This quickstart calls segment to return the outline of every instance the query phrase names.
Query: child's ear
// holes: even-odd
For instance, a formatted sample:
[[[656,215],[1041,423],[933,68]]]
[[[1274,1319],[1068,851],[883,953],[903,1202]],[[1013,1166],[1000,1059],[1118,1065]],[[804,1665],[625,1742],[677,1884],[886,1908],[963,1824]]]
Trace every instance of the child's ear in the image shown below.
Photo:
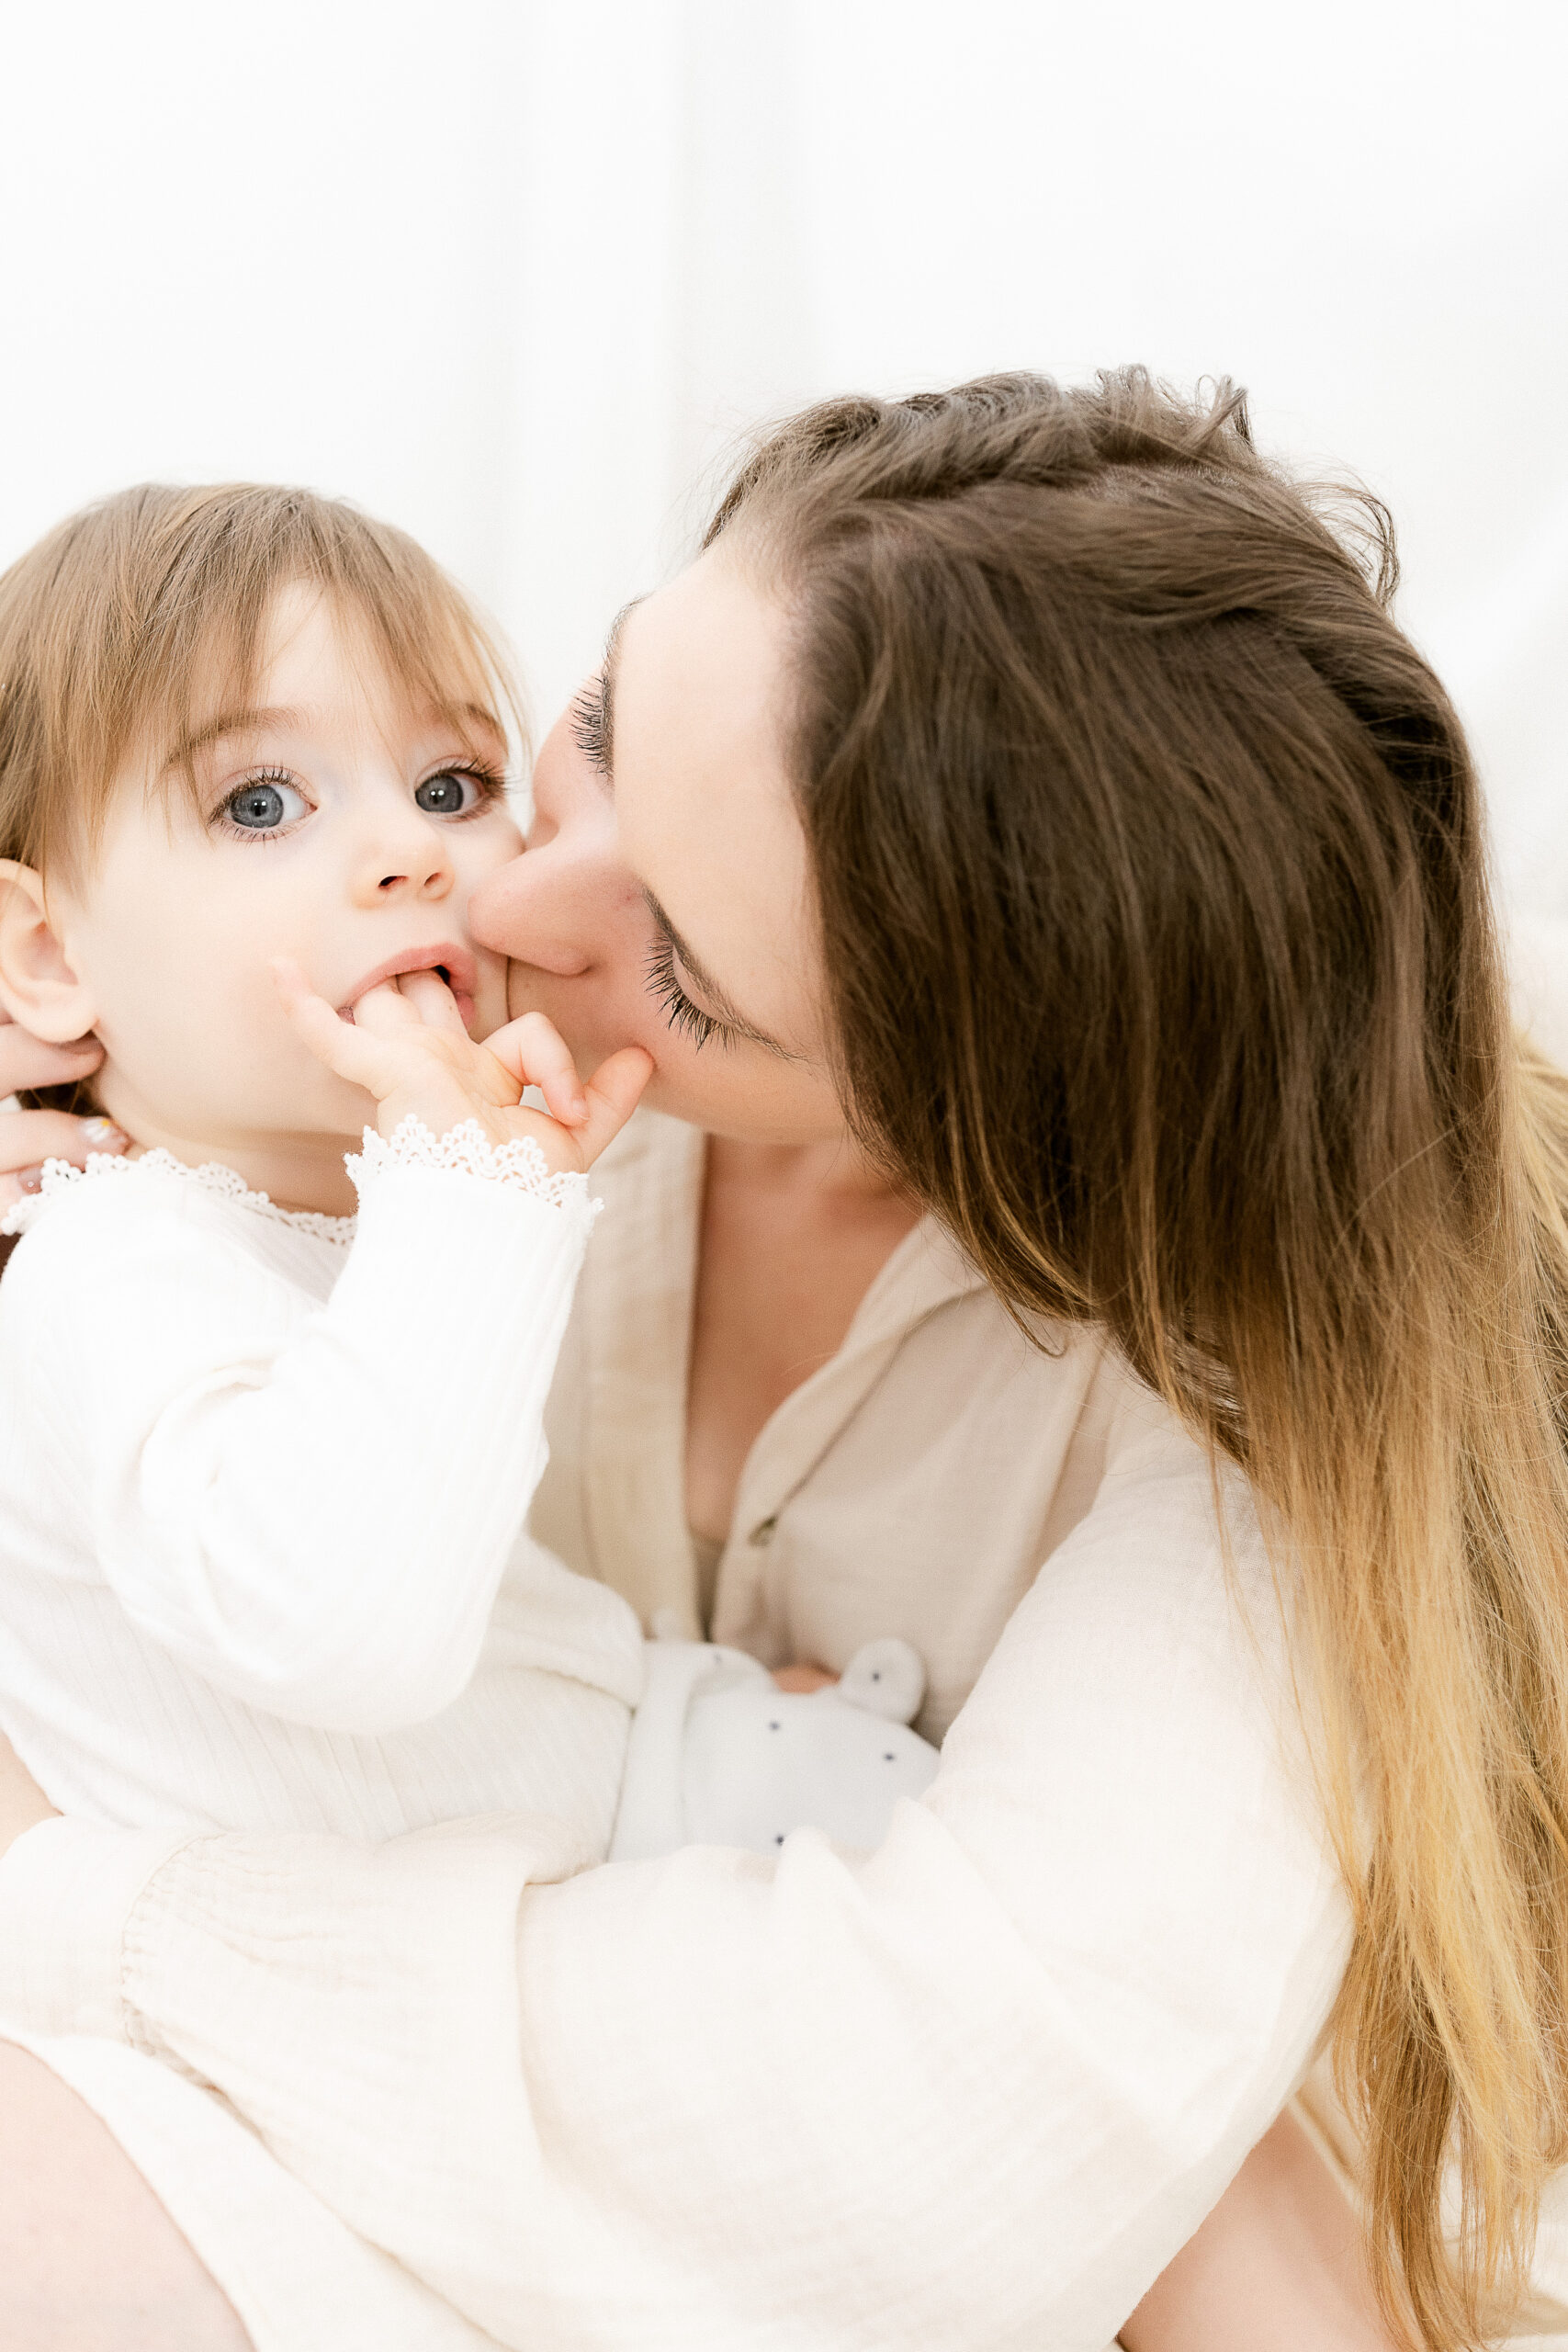
[[[0,1005],[10,1018],[42,1042],[63,1045],[86,1035],[96,1024],[96,1008],[69,961],[50,916],[41,876],[34,869],[11,860],[0,860]]]

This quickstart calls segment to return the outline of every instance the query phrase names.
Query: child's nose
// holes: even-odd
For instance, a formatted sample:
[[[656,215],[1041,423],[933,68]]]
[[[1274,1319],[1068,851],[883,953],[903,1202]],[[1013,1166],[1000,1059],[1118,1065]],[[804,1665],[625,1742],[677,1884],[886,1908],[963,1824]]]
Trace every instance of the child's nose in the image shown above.
[[[364,904],[381,903],[397,899],[433,899],[445,896],[452,888],[455,868],[441,831],[415,811],[410,811],[414,822],[381,826],[363,848],[358,868],[356,897]]]

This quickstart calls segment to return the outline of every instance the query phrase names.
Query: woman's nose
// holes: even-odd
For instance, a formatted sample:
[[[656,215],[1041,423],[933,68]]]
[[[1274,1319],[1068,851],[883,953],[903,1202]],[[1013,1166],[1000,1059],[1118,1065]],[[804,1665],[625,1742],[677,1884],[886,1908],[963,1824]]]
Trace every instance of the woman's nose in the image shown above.
[[[607,908],[613,898],[607,862],[588,843],[558,836],[540,848],[534,846],[480,881],[469,903],[469,922],[479,942],[514,959],[564,976],[577,975],[604,958]]]
[[[621,862],[614,807],[603,780],[588,764],[577,742],[570,710],[556,722],[540,749],[534,771],[534,813],[525,853],[482,880],[469,902],[469,918],[476,939],[517,961],[564,978],[577,976],[611,959],[621,950],[628,903],[647,921],[638,888]]]
[[[425,901],[443,899],[452,888],[456,870],[442,829],[411,808],[405,819],[384,820],[369,830],[357,855],[354,894],[357,904],[368,905],[400,899]]]

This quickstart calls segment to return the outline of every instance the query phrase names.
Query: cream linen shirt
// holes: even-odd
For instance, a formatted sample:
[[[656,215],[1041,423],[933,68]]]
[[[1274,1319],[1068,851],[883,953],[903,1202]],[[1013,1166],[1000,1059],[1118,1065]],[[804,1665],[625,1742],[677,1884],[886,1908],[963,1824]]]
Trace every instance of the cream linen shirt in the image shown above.
[[[570,1876],[588,1857],[545,1824],[515,1817],[359,1846],[342,1838],[231,1834],[175,1839],[60,1821],[30,1832],[0,1867],[0,2007],[107,2119],[235,2302],[262,2352],[497,2344],[549,2352],[1098,2352],[1215,2199],[1310,2064],[1343,1970],[1349,1924],[1296,1731],[1272,1580],[1245,1485],[1222,1474],[1230,1574],[1203,1457],[1088,1332],[1032,1351],[940,1235],[922,1226],[873,1285],[841,1351],[784,1405],[752,1451],[719,1575],[714,1631],[774,1659],[803,1652],[836,1663],[872,1634],[907,1634],[931,1668],[930,1731],[948,1730],[939,1778],[868,1859],[799,1831],[776,1860],[708,1849]],[[682,1406],[699,1193],[700,1138],[643,1116],[600,1168],[605,1203],[553,1409],[555,1456],[536,1524],[571,1561],[615,1582],[643,1612],[694,1611],[695,1566],[682,1508]]]
[[[840,1670],[862,1642],[894,1633],[912,1641],[927,1665],[928,1697],[917,1728],[940,1742],[1040,1567],[1092,1506],[1111,1455],[1143,1433],[1168,1428],[1167,1412],[1089,1331],[1056,1333],[1046,1354],[1030,1344],[940,1227],[926,1219],[903,1241],[870,1288],[838,1353],[782,1403],[759,1437],[744,1467],[708,1625],[701,1624],[697,1558],[684,1512],[685,1409],[704,1157],[703,1136],[680,1121],[642,1113],[600,1161],[594,1178],[606,1205],[586,1263],[545,1419],[551,1455],[529,1521],[536,1536],[574,1567],[615,1586],[652,1630],[656,1620],[749,1650],[772,1667],[807,1657]]]

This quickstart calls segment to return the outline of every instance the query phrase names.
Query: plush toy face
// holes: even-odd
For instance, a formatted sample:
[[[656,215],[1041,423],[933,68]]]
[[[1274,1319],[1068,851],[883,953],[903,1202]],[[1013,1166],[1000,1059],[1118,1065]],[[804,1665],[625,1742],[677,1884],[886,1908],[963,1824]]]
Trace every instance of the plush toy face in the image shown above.
[[[851,1659],[839,1683],[809,1694],[781,1692],[760,1663],[738,1652],[677,1640],[648,1644],[648,1688],[634,1721],[612,1860],[637,1860],[689,1843],[722,1844],[773,1854],[795,1827],[816,1826],[838,1845],[869,1851],[881,1842],[897,1799],[920,1795],[938,1770],[938,1751],[908,1727],[923,1696],[924,1672],[918,1654],[904,1641],[891,1639],[867,1644]]]
[[[881,1842],[897,1798],[919,1796],[935,1775],[937,1751],[903,1724],[867,1711],[829,1687],[810,1694],[783,1694],[765,1675],[760,1687],[749,1679],[694,1701],[688,1718],[682,1786],[690,1841],[774,1851],[795,1827],[815,1826],[837,1845],[868,1850]]]

